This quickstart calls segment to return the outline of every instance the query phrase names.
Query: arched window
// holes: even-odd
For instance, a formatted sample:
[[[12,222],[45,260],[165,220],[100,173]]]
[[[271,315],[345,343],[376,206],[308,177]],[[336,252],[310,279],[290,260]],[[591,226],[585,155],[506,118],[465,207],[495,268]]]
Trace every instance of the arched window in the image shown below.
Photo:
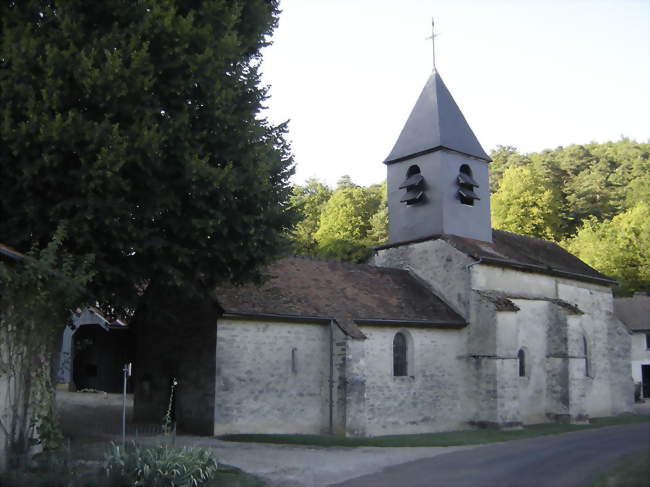
[[[410,205],[420,202],[422,200],[424,193],[423,188],[424,178],[422,177],[420,169],[418,165],[412,165],[407,170],[405,179],[399,187],[399,189],[405,189],[406,191],[404,195],[400,201]]]
[[[297,355],[297,347],[296,349],[295,347],[291,349],[291,371],[294,375],[298,372]]]
[[[519,377],[525,377],[526,375],[526,366],[525,351],[522,349],[520,349],[517,354],[518,362],[519,373]]]
[[[408,375],[408,366],[407,341],[405,335],[399,331],[395,336],[393,342],[393,374],[395,377],[406,376]]]
[[[591,370],[589,352],[587,340],[585,336],[582,337],[583,351],[585,363],[585,376],[590,377],[591,377]]]
[[[474,200],[479,200],[479,198],[474,191],[474,188],[479,186],[473,178],[471,169],[467,164],[463,164],[460,168],[457,183],[459,187],[458,192],[458,196],[462,204],[473,206],[474,204]]]

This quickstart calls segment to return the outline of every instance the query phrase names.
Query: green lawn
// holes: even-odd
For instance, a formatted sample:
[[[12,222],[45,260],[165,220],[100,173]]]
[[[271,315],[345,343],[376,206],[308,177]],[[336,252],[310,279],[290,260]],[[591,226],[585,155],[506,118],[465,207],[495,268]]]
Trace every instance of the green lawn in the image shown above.
[[[650,482],[650,450],[644,450],[624,457],[610,470],[598,477],[587,486],[589,487],[647,487]]]
[[[580,425],[560,424],[546,424],[530,425],[518,430],[507,431],[492,429],[473,430],[439,433],[403,435],[393,435],[363,438],[348,438],[340,436],[316,435],[257,435],[253,434],[239,435],[225,435],[218,438],[228,441],[268,443],[327,446],[351,446],[400,447],[436,447],[469,445],[490,443],[577,431],[608,426],[650,422],[650,415],[625,415],[616,417],[596,418],[591,420],[589,424]]]

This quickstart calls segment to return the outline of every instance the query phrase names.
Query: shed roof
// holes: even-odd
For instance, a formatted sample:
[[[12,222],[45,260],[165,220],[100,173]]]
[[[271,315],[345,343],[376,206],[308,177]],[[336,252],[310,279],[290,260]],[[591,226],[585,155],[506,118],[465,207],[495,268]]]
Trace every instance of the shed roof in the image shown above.
[[[481,259],[483,263],[515,268],[528,271],[609,285],[617,284],[617,281],[597,271],[555,243],[541,239],[516,234],[500,230],[492,229],[492,242],[486,242],[469,238],[452,235],[434,235],[416,240],[421,241],[436,239],[443,239],[460,251],[476,259]],[[391,243],[377,248],[381,249],[405,245],[416,241]]]
[[[268,280],[259,286],[249,284],[242,286],[221,286],[216,289],[216,298],[226,315],[234,315],[308,321],[324,321],[335,320],[343,331],[354,338],[364,338],[358,324],[435,327],[461,327],[467,325],[462,317],[448,306],[422,283],[407,271],[398,269],[297,257],[288,257],[278,260],[267,268]]]
[[[438,72],[434,71],[427,81],[395,145],[384,163],[388,164],[429,152],[444,148],[452,150],[487,161],[491,160],[485,152],[444,83]]]
[[[650,331],[650,296],[646,295],[636,294],[633,297],[619,298],[614,299],[614,310],[617,317],[632,331]]]

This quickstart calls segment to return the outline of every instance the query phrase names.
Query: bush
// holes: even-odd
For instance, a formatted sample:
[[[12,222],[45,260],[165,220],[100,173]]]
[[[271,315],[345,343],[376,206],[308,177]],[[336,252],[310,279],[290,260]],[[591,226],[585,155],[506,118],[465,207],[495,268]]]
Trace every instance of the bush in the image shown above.
[[[132,442],[125,448],[112,442],[106,455],[104,469],[112,485],[120,485],[158,487],[197,487],[212,479],[217,473],[218,463],[210,451],[204,449],[184,447],[175,447],[164,443],[156,447],[141,447]]]

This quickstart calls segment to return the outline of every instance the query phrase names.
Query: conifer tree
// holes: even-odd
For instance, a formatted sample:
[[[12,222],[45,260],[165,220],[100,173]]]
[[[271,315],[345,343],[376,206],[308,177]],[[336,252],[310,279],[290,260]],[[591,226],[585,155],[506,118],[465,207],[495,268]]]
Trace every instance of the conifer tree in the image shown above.
[[[255,277],[257,268],[277,252],[281,242],[280,233],[289,229],[293,217],[288,204],[292,161],[283,126],[271,126],[260,113],[267,91],[260,86],[260,53],[277,23],[278,0],[154,0],[50,1],[30,0],[0,4],[0,239],[19,250],[44,246],[60,222],[67,222],[70,236],[64,250],[74,255],[94,255],[97,273],[92,290],[96,298],[120,307],[132,307],[141,284],[154,282],[187,288],[199,283],[208,288],[218,279],[239,281]]]

